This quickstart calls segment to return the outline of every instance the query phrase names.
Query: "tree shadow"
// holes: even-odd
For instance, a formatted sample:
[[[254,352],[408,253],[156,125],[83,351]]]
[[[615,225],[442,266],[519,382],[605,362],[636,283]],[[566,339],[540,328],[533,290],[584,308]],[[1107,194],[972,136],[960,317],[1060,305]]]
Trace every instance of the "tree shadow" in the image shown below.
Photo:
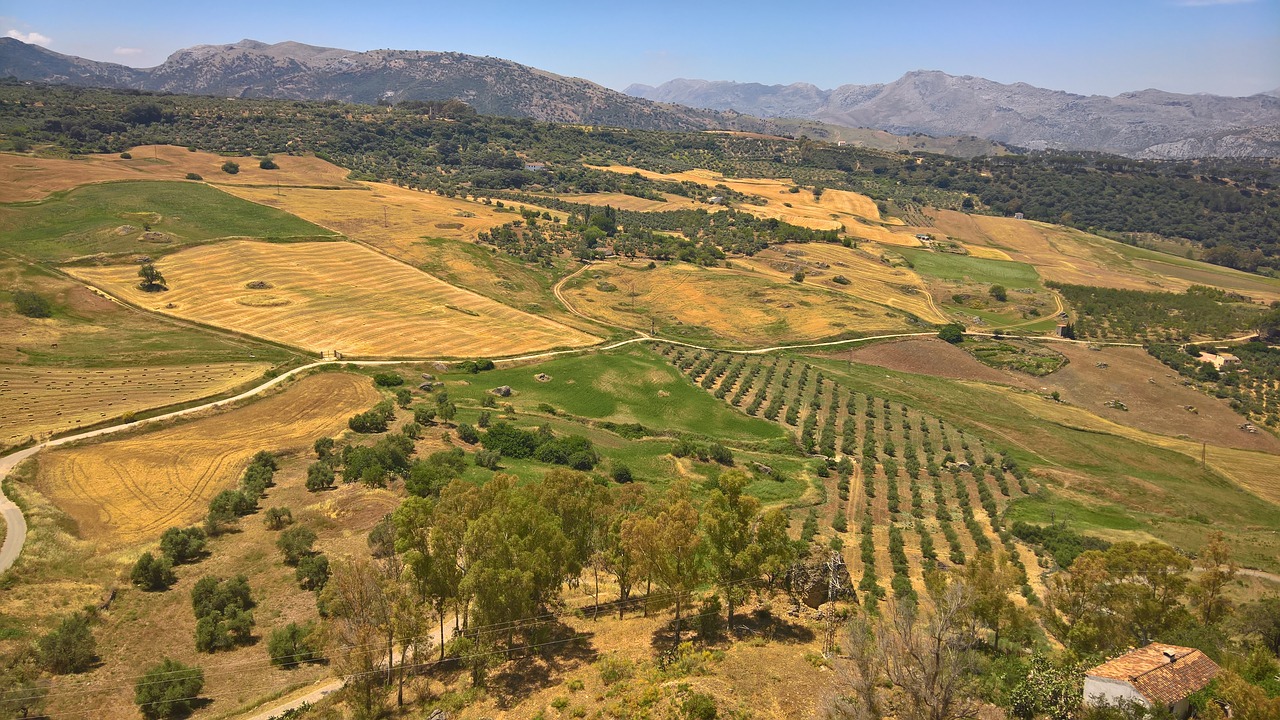
[[[598,656],[591,642],[592,632],[580,633],[565,624],[557,622],[542,629],[536,636],[528,638],[526,646],[513,648],[507,660],[491,676],[487,684],[490,691],[495,697],[498,707],[505,710],[514,707],[534,693],[561,683],[563,674],[583,664],[593,662]]]

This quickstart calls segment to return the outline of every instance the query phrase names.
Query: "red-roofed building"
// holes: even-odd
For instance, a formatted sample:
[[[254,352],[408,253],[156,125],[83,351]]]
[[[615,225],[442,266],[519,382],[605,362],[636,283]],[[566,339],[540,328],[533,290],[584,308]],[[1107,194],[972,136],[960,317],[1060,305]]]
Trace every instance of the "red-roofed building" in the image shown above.
[[[1180,718],[1189,715],[1188,696],[1204,688],[1219,673],[1219,666],[1197,649],[1153,643],[1115,658],[1086,672],[1084,687],[1084,703],[1091,706],[1136,703],[1148,708],[1159,707],[1167,708]]]

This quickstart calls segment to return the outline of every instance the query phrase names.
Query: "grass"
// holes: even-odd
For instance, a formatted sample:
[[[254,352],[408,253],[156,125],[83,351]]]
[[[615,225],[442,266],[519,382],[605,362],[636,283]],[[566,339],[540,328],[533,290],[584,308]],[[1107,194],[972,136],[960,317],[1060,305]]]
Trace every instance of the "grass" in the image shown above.
[[[231,241],[190,249],[166,258],[156,266],[164,273],[170,290],[157,294],[138,289],[134,265],[75,268],[74,275],[144,308],[318,352],[337,350],[347,356],[404,357],[455,357],[508,354],[592,344],[597,338],[560,324],[519,311],[450,284],[356,244],[344,242],[278,244],[246,241]],[[262,281],[271,287],[251,290],[248,284]]]
[[[901,254],[919,274],[940,279],[1004,285],[1009,288],[1039,288],[1040,278],[1036,268],[1026,263],[996,260],[963,255],[908,248],[895,248],[894,252]]]
[[[729,442],[777,440],[785,435],[775,424],[736,412],[685,380],[679,372],[650,350],[633,345],[610,352],[559,359],[533,365],[492,371],[473,376],[446,376],[466,378],[472,385],[454,388],[451,384],[449,393],[477,401],[491,388],[507,384],[515,391],[513,397],[498,402],[509,402],[522,411],[534,410],[542,402],[575,416],[618,423],[639,423],[655,430],[669,430],[723,439]],[[541,373],[551,376],[551,382],[539,382],[534,376]]]
[[[189,245],[225,237],[249,237],[275,239],[312,238],[333,235],[329,231],[280,211],[240,200],[206,185],[181,182],[138,181],[90,185],[55,194],[42,201],[0,207],[0,219],[8,228],[0,238],[0,248],[42,261],[63,262],[86,255],[135,253],[154,256]],[[149,222],[154,232],[163,233],[165,239],[153,242],[143,239],[143,222]],[[123,234],[118,230],[127,225],[136,229]]]

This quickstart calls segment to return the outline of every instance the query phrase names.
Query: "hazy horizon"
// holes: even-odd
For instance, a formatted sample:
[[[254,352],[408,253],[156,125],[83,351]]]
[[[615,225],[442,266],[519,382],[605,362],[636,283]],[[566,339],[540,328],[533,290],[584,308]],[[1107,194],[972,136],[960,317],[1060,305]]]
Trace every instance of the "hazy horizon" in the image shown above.
[[[586,11],[557,1],[533,7],[500,1],[476,11],[468,7],[423,8],[400,2],[375,3],[372,11],[353,12],[350,5],[322,0],[300,12],[287,5],[230,1],[209,17],[200,7],[173,6],[150,0],[109,7],[87,2],[40,3],[18,0],[0,18],[0,33],[65,54],[142,68],[158,65],[174,51],[199,44],[231,44],[247,37],[267,43],[287,41],[359,51],[378,49],[451,51],[500,57],[563,75],[581,77],[619,91],[634,83],[657,85],[679,78],[789,85],[801,81],[827,90],[843,84],[888,83],[913,70],[926,69],[1085,94],[1111,95],[1154,88],[1173,92],[1244,96],[1280,89],[1280,0],[1145,0],[1127,5],[1086,0],[1069,8],[1028,6],[1003,0],[960,7],[933,1],[891,5],[819,2],[803,15],[784,15],[771,6],[748,4],[731,9],[657,2],[605,12]]]

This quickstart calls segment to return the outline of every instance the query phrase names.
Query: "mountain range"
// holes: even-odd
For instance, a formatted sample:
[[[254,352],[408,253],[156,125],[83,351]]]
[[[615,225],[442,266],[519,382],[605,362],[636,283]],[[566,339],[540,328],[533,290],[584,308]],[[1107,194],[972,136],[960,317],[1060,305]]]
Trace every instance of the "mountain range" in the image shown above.
[[[249,40],[219,45],[201,45],[176,51],[159,66],[143,69],[69,56],[11,38],[0,38],[0,75],[28,81],[177,93],[365,103],[460,99],[481,113],[532,118],[541,121],[662,130],[732,130],[794,134],[895,149],[923,149],[969,155],[1000,151],[997,142],[1028,149],[1097,150],[1144,158],[1179,159],[1198,157],[1280,157],[1280,91],[1243,98],[1178,94],[1149,90],[1112,97],[1088,96],[932,71],[911,72],[890,84],[844,85],[829,91],[802,82],[787,86],[677,79],[656,87],[632,85],[623,94],[580,78],[566,77],[503,59],[450,52],[383,50],[361,52],[289,42],[270,44]],[[848,131],[844,128],[867,128],[903,136],[922,134],[951,140],[939,144],[913,138],[910,143],[868,131]]]
[[[677,79],[658,86],[632,85],[624,91],[634,97],[701,108],[736,111],[765,118],[801,118],[850,127],[870,127],[902,135],[918,133],[941,136],[974,135],[1025,149],[1095,150],[1151,159],[1182,159],[1194,157],[1280,156],[1280,90],[1240,98],[1146,90],[1114,96],[1087,96],[1035,87],[1024,83],[1004,84],[978,77],[949,75],[939,71],[914,71],[889,84],[845,85],[826,91],[806,82],[784,85]]]

